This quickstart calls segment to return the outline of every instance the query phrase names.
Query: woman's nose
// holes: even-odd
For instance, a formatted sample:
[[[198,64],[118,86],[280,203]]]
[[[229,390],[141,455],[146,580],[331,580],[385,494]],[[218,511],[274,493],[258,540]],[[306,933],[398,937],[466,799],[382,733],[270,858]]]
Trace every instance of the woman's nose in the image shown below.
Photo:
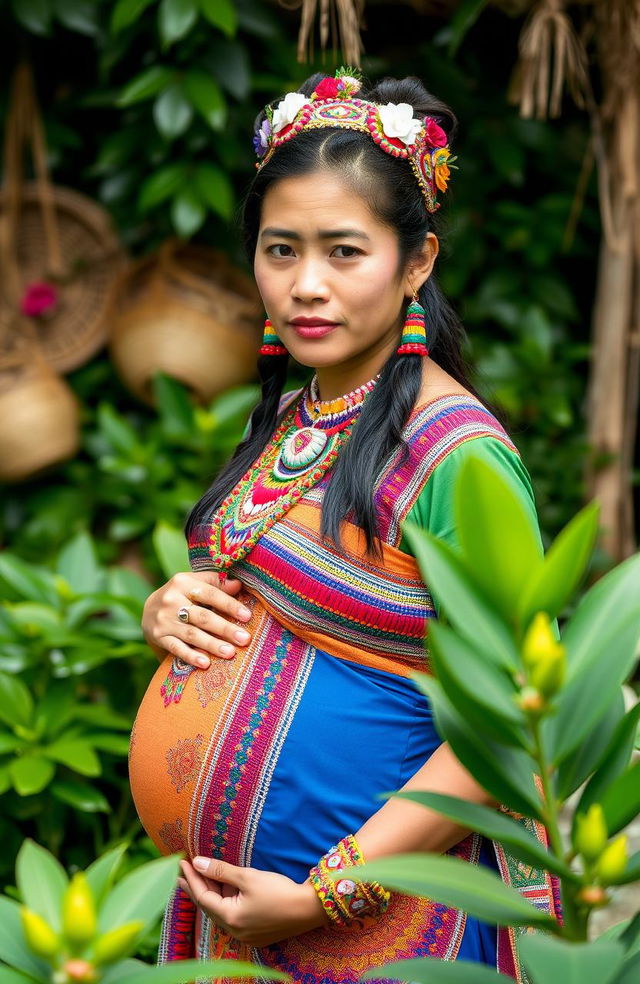
[[[320,264],[312,260],[297,263],[295,276],[292,288],[292,296],[297,300],[308,302],[315,300],[328,300],[329,290],[325,274]]]

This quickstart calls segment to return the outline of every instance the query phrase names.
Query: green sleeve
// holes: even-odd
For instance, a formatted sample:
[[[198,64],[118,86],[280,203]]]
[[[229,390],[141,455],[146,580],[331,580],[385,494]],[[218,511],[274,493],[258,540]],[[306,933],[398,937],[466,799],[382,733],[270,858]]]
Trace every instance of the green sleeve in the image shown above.
[[[495,437],[478,437],[463,443],[449,453],[436,467],[427,481],[407,516],[407,520],[426,530],[455,548],[458,544],[453,505],[453,495],[456,479],[463,464],[470,455],[481,459],[493,467],[510,485],[528,512],[542,547],[531,479],[520,457]],[[412,550],[405,536],[400,541],[400,549],[411,554]],[[437,611],[439,606],[430,584],[430,589]]]

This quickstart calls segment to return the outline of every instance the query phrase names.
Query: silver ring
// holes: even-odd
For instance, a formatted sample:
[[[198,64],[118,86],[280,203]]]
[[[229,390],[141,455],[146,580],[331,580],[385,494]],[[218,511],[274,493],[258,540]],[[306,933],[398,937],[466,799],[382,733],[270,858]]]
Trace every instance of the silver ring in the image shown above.
[[[184,606],[178,609],[177,613],[177,617],[181,622],[185,623],[189,623],[189,617],[190,607],[194,607],[191,603],[189,606]]]

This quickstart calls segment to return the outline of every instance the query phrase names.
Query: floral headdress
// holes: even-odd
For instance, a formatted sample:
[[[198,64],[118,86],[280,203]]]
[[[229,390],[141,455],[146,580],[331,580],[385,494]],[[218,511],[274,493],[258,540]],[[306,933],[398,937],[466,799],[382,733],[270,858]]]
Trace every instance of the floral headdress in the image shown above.
[[[288,92],[274,110],[270,105],[265,108],[266,117],[254,136],[254,147],[260,160],[256,165],[259,169],[267,162],[275,150],[304,130],[331,127],[358,130],[367,133],[386,153],[409,161],[425,198],[427,211],[434,212],[440,207],[436,200],[438,191],[446,191],[452,163],[456,158],[451,156],[446,133],[432,117],[415,117],[413,107],[407,103],[381,105],[356,98],[362,83],[351,70],[339,69],[334,78],[323,78],[309,97],[297,92]]]

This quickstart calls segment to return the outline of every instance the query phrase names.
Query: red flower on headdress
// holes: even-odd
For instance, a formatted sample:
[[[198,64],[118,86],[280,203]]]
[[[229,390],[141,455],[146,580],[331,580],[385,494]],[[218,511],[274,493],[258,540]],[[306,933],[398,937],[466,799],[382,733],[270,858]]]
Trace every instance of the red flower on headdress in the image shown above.
[[[340,80],[332,77],[327,77],[319,82],[314,91],[314,95],[319,99],[335,98],[341,92]]]
[[[433,118],[427,117],[425,121],[425,140],[428,145],[434,147],[445,147],[447,143],[447,136],[445,132]]]
[[[29,317],[41,317],[53,313],[58,301],[58,293],[55,286],[45,281],[33,282],[27,286],[21,301],[21,310],[23,314]]]

